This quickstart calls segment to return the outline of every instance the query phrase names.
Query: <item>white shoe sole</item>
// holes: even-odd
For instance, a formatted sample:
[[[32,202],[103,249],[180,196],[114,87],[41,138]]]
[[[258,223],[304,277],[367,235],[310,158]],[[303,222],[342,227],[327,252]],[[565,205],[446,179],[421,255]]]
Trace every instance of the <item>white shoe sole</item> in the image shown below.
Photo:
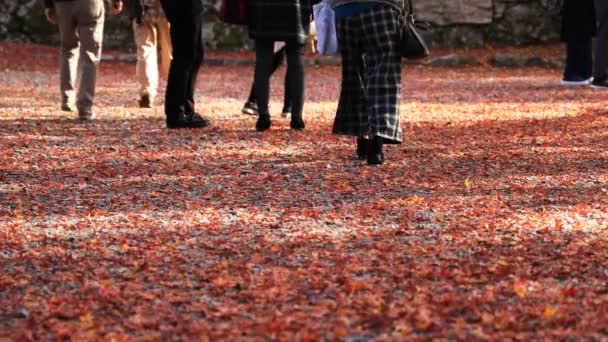
[[[562,80],[560,81],[560,85],[565,86],[587,86],[591,84],[593,80],[593,78],[588,79],[583,81],[570,81]]]
[[[240,111],[244,114],[247,115],[257,116],[258,114],[259,113],[255,110],[248,108],[244,108]]]

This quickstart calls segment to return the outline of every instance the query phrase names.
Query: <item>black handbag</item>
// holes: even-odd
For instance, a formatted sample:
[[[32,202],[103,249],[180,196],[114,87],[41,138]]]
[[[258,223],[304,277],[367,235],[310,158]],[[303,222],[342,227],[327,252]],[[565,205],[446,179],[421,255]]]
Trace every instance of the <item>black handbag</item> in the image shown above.
[[[414,8],[412,4],[412,0],[409,0],[409,13],[405,13],[405,9],[402,17],[400,49],[401,47],[401,56],[408,59],[418,59],[427,57],[430,53],[427,43],[420,32],[424,30],[428,31],[429,27],[428,23],[418,23],[415,19]]]

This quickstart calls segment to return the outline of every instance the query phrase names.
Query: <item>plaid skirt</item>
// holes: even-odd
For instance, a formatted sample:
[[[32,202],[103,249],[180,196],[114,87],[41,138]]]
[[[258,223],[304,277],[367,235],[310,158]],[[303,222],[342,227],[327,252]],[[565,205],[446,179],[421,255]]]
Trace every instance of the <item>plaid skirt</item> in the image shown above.
[[[357,136],[382,136],[386,143],[402,143],[402,132],[400,123],[399,106],[401,75],[401,58],[399,50],[400,24],[398,10],[388,5],[380,4],[360,14],[337,20],[336,24],[338,43],[342,58],[342,78],[339,102],[332,133]]]

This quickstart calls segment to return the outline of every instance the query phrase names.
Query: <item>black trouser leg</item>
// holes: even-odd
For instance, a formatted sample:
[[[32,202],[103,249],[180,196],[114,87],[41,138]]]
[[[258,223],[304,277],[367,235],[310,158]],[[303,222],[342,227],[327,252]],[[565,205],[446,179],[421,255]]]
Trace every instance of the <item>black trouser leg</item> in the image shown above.
[[[171,36],[173,51],[173,57],[170,68],[165,97],[165,113],[168,121],[178,119],[181,115],[192,114],[194,111],[194,90],[196,83],[197,74],[203,58],[202,25],[202,14],[194,15],[196,14],[188,15],[179,13],[179,17],[168,17],[170,24]]]
[[[272,71],[273,61],[273,49],[274,41],[262,40],[257,39],[255,43],[256,47],[256,57],[254,77],[254,87],[255,97],[258,107],[258,111],[260,115],[268,115],[269,113],[268,105],[269,101],[269,79]]]
[[[587,37],[589,38],[579,40],[569,41],[567,43],[566,63],[564,72],[563,79],[572,81],[589,79],[592,75],[593,62],[592,53],[592,37]]]
[[[273,54],[273,62],[271,72],[271,76],[278,69],[283,62],[283,61],[285,57],[285,46],[282,46],[278,51]],[[255,103],[256,100],[255,89],[253,84],[247,101]]]
[[[301,118],[303,109],[305,76],[304,71],[304,53],[305,45],[294,42],[289,42],[286,44],[287,50],[287,64],[286,87],[285,92],[287,93],[291,103],[292,109],[292,118]]]
[[[196,112],[195,107],[194,93],[195,91],[199,71],[204,59],[204,47],[202,35],[202,15],[198,21],[197,19],[198,24],[195,25],[194,50],[194,57],[186,87],[185,112],[187,114],[192,114]]]
[[[248,103],[256,103],[256,97],[254,83],[253,83],[251,87],[250,93],[247,100]]]
[[[597,80],[602,80],[606,79],[606,67],[608,55],[608,1],[604,0],[594,0],[597,21],[599,24],[597,35],[596,34],[597,40],[595,54],[595,59],[594,78]]]
[[[286,58],[286,45],[284,45],[274,54],[273,59],[273,69],[272,74],[276,71]],[[284,80],[284,96],[283,105],[284,109],[291,107],[290,92],[290,85],[287,73]]]

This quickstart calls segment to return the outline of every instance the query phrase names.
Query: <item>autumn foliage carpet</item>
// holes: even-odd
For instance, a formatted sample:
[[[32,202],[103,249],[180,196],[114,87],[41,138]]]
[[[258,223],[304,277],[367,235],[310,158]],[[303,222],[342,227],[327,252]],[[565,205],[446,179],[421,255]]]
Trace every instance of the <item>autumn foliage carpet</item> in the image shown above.
[[[59,112],[57,61],[55,48],[0,42],[0,341],[47,340],[323,340],[338,341],[451,339],[456,340],[606,340],[608,336],[608,91],[559,87],[560,70],[539,68],[501,69],[484,66],[452,69],[411,66],[404,69],[402,116],[405,144],[386,147],[387,164],[374,168],[354,159],[353,139],[330,134],[341,74],[338,67],[307,67],[306,130],[294,133],[280,116],[283,70],[273,80],[273,127],[264,134],[253,131],[255,120],[239,113],[253,74],[251,67],[205,66],[198,83],[198,109],[214,119],[211,129],[165,130],[161,106],[148,111],[137,108],[133,64],[111,62],[102,64],[95,123],[81,124],[73,114]]]

